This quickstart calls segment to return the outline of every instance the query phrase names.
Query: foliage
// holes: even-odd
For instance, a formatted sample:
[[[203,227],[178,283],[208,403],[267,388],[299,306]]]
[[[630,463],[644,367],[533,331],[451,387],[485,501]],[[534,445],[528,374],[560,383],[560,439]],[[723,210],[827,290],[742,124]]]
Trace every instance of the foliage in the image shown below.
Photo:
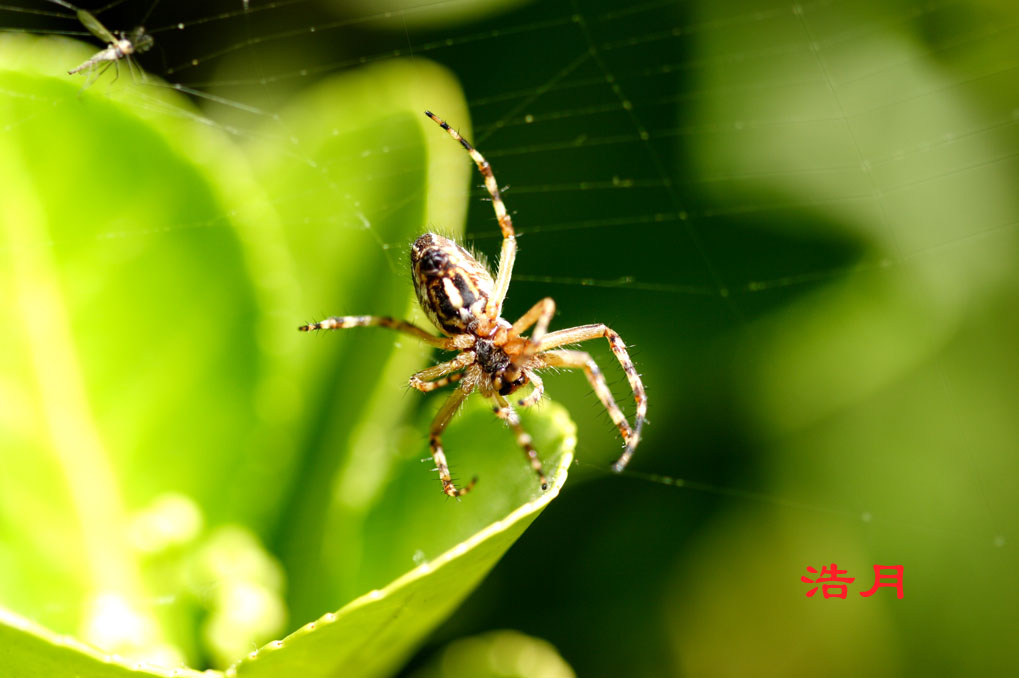
[[[461,502],[446,500],[423,458],[429,411],[414,417],[400,384],[428,361],[428,352],[379,329],[312,337],[295,330],[316,309],[404,316],[413,308],[402,245],[436,223],[451,232],[462,225],[469,163],[464,153],[422,115],[423,102],[467,120],[457,87],[445,71],[423,63],[384,65],[320,83],[250,139],[231,138],[158,82],[99,83],[84,91],[61,73],[88,54],[67,42],[6,36],[0,46],[0,116],[6,127],[0,138],[0,319],[9,330],[0,339],[0,599],[7,611],[0,620],[0,659],[6,676],[86,675],[140,675],[190,675],[181,664],[229,666],[231,675],[387,675],[467,595],[561,487],[573,455],[573,426],[561,408],[549,405],[527,419],[554,485],[543,494],[512,438],[479,402],[452,425],[445,443],[452,466],[481,476],[478,488]],[[298,631],[255,652],[250,649],[299,626]],[[104,649],[98,653],[68,635]]]

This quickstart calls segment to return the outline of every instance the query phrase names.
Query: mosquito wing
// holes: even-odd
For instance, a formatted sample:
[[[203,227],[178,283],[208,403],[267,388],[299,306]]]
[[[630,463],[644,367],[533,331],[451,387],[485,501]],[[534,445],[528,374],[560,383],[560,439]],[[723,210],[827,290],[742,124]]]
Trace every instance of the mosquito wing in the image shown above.
[[[80,22],[96,37],[105,43],[113,43],[117,42],[117,38],[98,21],[92,14],[87,11],[82,9],[77,9],[77,16]]]

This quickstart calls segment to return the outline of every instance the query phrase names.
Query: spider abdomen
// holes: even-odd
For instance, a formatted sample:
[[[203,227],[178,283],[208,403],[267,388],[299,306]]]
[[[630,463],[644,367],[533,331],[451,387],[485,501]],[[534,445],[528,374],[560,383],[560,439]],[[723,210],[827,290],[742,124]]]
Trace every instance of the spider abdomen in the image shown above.
[[[469,331],[469,324],[483,314],[488,300],[493,291],[494,284],[490,272],[462,247],[450,239],[427,232],[415,241],[411,250],[411,267],[417,298],[426,315],[434,325],[446,334],[459,334]]]

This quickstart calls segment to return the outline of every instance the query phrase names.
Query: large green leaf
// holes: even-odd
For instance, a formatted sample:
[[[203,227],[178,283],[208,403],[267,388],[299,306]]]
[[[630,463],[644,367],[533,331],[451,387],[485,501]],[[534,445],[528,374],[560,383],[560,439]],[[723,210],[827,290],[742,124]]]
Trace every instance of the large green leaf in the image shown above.
[[[38,675],[37,665],[97,676],[118,675],[119,666],[33,624],[141,662],[168,667],[206,661],[223,666],[286,629],[285,589],[292,627],[340,608],[312,633],[306,627],[237,666],[236,672],[355,670],[378,675],[391,670],[468,593],[561,486],[572,452],[573,424],[554,406],[525,419],[549,468],[553,489],[543,494],[511,436],[479,400],[449,429],[445,445],[454,471],[482,476],[477,490],[460,502],[446,500],[423,458],[429,411],[407,424],[423,396],[405,393],[406,376],[428,363],[431,352],[380,329],[311,336],[296,332],[296,325],[324,314],[370,313],[405,316],[413,311],[405,248],[423,230],[462,230],[471,165],[463,150],[421,113],[432,107],[463,127],[468,119],[455,82],[444,70],[421,60],[386,64],[320,83],[277,117],[255,113],[246,126],[215,124],[156,81],[98,82],[85,91],[64,72],[90,53],[74,43],[6,35],[0,46],[0,321],[11,330],[0,337],[0,605],[4,607],[13,675]]]
[[[442,500],[435,491],[422,491],[426,483],[409,481],[406,488],[430,498],[426,514],[416,519],[431,526],[437,548],[465,534],[466,538],[440,553],[418,555],[416,566],[383,588],[372,590],[337,611],[310,622],[290,636],[258,650],[226,671],[229,676],[383,676],[399,665],[415,644],[458,605],[562,487],[574,455],[575,429],[562,407],[551,406],[527,420],[537,443],[544,451],[552,485],[547,492],[538,491],[534,478],[508,434],[492,436],[490,411],[476,403],[449,437],[451,442],[484,439],[490,446],[474,467],[494,490],[509,487],[514,495],[534,498],[506,512],[477,494],[482,511],[472,510],[469,497],[460,502]],[[0,664],[14,677],[78,675],[100,678],[134,675],[168,676],[219,675],[130,663],[118,657],[106,656],[69,637],[60,637],[6,612],[0,616]],[[402,546],[405,563],[416,560],[407,535],[416,531],[412,525],[401,532],[388,533]],[[423,470],[415,464],[404,476],[408,478]],[[488,521],[485,526],[474,531],[474,523]]]
[[[300,264],[293,273],[303,294],[287,312],[279,359],[271,364],[273,384],[288,384],[287,391],[303,391],[305,407],[294,418],[294,442],[287,443],[285,454],[295,458],[282,483],[276,470],[271,478],[253,477],[254,489],[271,480],[287,490],[268,533],[288,570],[291,610],[297,619],[313,618],[365,592],[351,580],[363,551],[363,517],[380,501],[395,463],[416,440],[402,434],[400,426],[419,397],[405,394],[407,377],[426,365],[432,351],[403,336],[376,329],[308,336],[294,331],[293,317],[307,322],[328,315],[373,314],[407,318],[415,307],[407,256],[412,240],[427,229],[462,232],[471,165],[463,150],[422,114],[433,100],[457,119],[467,120],[456,83],[443,68],[420,62],[383,64],[325,81],[294,100],[278,121],[269,121],[251,147],[262,182],[285,226],[286,245]],[[292,131],[285,146],[278,143],[280,129]]]
[[[201,672],[184,669],[166,669],[145,664],[128,662],[120,657],[104,654],[69,636],[60,636],[17,616],[0,610],[0,665],[5,670],[3,675],[15,678],[52,678],[58,676],[73,676],[85,678],[192,678],[200,676],[211,678],[222,674],[213,671]]]
[[[497,424],[489,408],[477,401],[447,437],[448,450],[481,452],[485,454],[459,455],[460,464],[481,476],[477,488],[460,502],[443,498],[434,474],[425,474],[422,464],[403,463],[399,479],[386,491],[385,500],[398,508],[375,514],[370,521],[378,539],[367,547],[381,569],[363,574],[363,579],[385,581],[390,571],[418,563],[389,584],[369,591],[334,614],[327,614],[283,640],[266,646],[229,670],[227,674],[249,677],[297,675],[313,678],[320,676],[382,676],[397,668],[416,644],[460,603],[561,488],[573,457],[576,430],[563,409],[554,405],[525,420],[545,458],[552,481],[549,490],[542,492],[510,434]],[[402,516],[404,524],[396,524],[396,516]],[[399,507],[414,508],[413,514]]]
[[[154,580],[129,531],[134,513],[167,491],[186,496],[201,510],[200,520],[213,525],[230,518],[231,477],[237,467],[252,463],[247,437],[263,428],[251,392],[257,388],[259,353],[256,329],[258,299],[234,225],[273,231],[273,215],[230,209],[238,195],[259,196],[241,155],[218,130],[195,122],[187,105],[156,88],[107,87],[104,82],[85,92],[62,71],[86,52],[60,43],[7,36],[0,47],[0,117],[4,122],[0,145],[0,320],[8,330],[0,340],[0,464],[5,471],[0,478],[0,601],[60,633],[76,633],[113,651],[131,650],[172,660],[191,653],[192,634],[182,631],[183,621],[196,614],[190,599],[174,595],[168,582]]]

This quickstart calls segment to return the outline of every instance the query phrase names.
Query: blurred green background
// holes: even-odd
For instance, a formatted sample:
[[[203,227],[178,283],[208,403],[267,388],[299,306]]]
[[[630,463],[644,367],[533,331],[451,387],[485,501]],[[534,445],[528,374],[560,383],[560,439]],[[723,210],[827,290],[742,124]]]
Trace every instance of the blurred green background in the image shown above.
[[[403,675],[483,675],[479,647],[500,641],[514,657],[542,655],[544,670],[588,676],[743,675],[991,675],[1018,669],[1019,599],[1013,585],[1019,437],[1018,233],[1019,5],[1002,0],[926,2],[613,2],[548,2],[306,3],[197,23],[242,3],[167,3],[155,7],[146,25],[189,29],[153,32],[160,47],[140,60],[149,73],[271,113],[282,112],[332,76],[359,78],[358,92],[383,87],[377,68],[406,68],[428,85],[399,97],[406,110],[431,108],[464,129],[492,163],[522,237],[506,315],[514,318],[547,294],[559,304],[554,328],[605,321],[629,343],[648,390],[650,420],[644,441],[622,477],[606,472],[621,444],[581,374],[548,375],[545,387],[578,423],[578,460],[564,491],[404,669]],[[302,305],[270,318],[284,330],[329,313],[408,313],[405,251],[424,208],[402,202],[422,165],[417,134],[399,139],[399,114],[351,94],[279,125],[263,116],[197,98],[220,132],[262,160],[230,159],[230,180],[253,213],[241,233],[276,231],[295,257],[266,276],[262,264],[241,263],[215,213],[195,202],[136,240],[178,282],[210,279],[184,294],[208,345],[183,345],[129,319],[153,317],[144,300],[125,296],[123,308],[103,310],[96,327],[77,328],[98,373],[132,345],[202,353],[219,390],[207,424],[184,421],[171,411],[142,443],[127,424],[103,432],[129,441],[133,456],[155,442],[167,454],[229,419],[256,439],[208,461],[214,478],[249,471],[223,498],[215,485],[164,476],[127,499],[135,510],[166,489],[219,497],[208,524],[247,523],[293,582],[301,582],[302,544],[288,544],[266,479],[286,468],[317,468],[325,493],[343,470],[306,442],[358,425],[358,413],[273,418],[344,383],[369,381],[392,420],[359,437],[413,458],[437,400],[404,393],[400,380],[428,353],[377,335],[316,340],[298,365],[273,355],[269,371],[292,389],[287,373],[298,374],[309,390],[263,389],[254,404],[241,364],[220,357],[263,350],[275,330],[255,327],[250,308],[293,285]],[[352,120],[364,152],[301,195],[298,168],[318,148],[307,129]],[[466,238],[494,259],[500,242],[480,180],[452,148],[447,173],[427,176],[457,192],[470,183]],[[334,200],[349,207],[361,183],[389,217],[359,230],[329,221]],[[808,597],[800,577],[833,562],[855,579],[847,599]],[[337,589],[327,602],[301,597],[301,584],[287,591],[288,631],[364,591]],[[59,273],[76,290],[117,246],[94,237],[75,265]],[[904,600],[887,588],[866,599],[875,564],[904,566]],[[330,546],[362,528],[355,509],[321,529],[327,566]],[[130,0],[99,16],[110,26],[134,26],[149,9],[147,0]],[[266,170],[265,150],[291,134],[298,139],[287,167]],[[437,229],[456,229],[464,201],[436,197]],[[623,403],[627,385],[605,346],[590,346]],[[130,388],[193,389],[169,372],[148,372]],[[68,22],[11,13],[3,25],[74,30]],[[253,284],[234,289],[217,281],[224,265],[242,268]],[[274,425],[303,423],[296,444],[271,438]],[[16,394],[8,394],[0,427],[17,430]],[[128,409],[135,394],[109,386],[108,407]],[[255,448],[270,461],[252,471],[234,457]],[[463,88],[464,110],[441,110],[456,97],[440,66]],[[94,194],[119,201],[115,179],[96,183]],[[370,257],[367,263],[333,261],[349,247]],[[6,232],[7,267],[25,252]],[[60,495],[18,499],[40,512]],[[489,634],[504,628],[548,642]],[[293,494],[289,517],[307,510]],[[32,611],[57,625],[58,612]]]

